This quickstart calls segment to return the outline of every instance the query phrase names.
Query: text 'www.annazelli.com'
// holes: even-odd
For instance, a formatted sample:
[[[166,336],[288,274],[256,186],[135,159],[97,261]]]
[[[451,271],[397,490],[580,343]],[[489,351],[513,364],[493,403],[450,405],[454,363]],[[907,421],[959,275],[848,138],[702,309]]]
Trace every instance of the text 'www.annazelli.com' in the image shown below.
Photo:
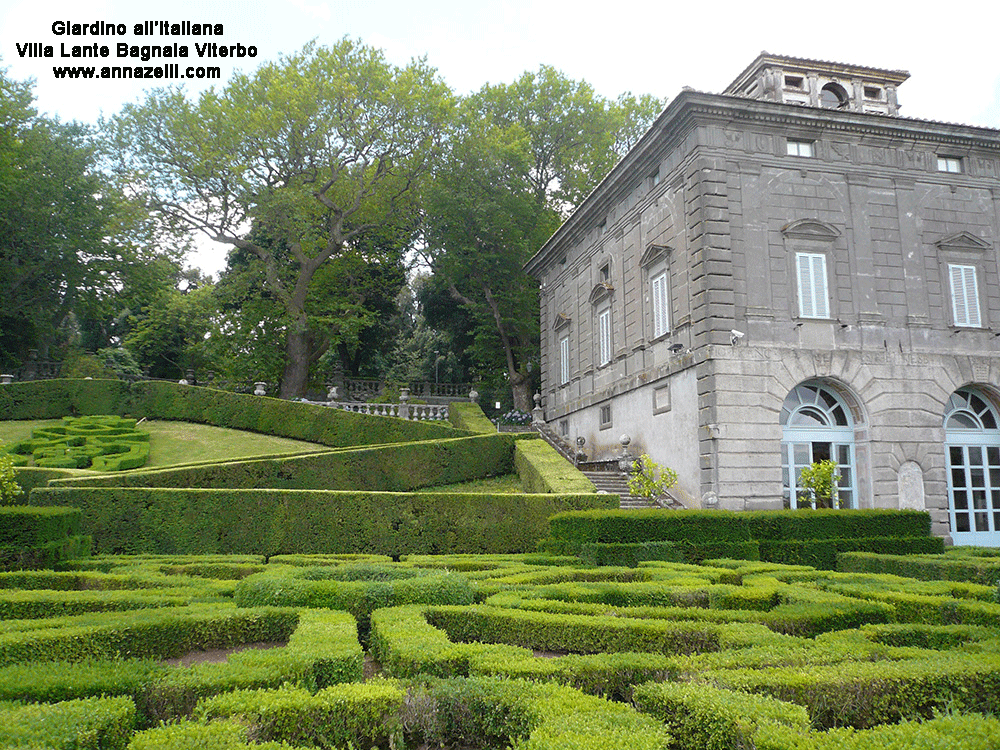
[[[179,64],[172,63],[158,66],[105,66],[98,68],[94,66],[54,66],[52,70],[55,78],[60,79],[221,79],[221,68],[208,66],[186,66],[182,68]]]

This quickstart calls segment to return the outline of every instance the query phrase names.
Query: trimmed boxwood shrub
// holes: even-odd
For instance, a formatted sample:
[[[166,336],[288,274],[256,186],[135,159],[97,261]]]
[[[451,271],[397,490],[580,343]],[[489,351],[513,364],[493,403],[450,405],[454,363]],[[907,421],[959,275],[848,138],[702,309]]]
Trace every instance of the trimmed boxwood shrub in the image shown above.
[[[491,434],[497,432],[496,426],[486,417],[478,403],[455,402],[449,405],[449,420],[456,429],[464,430],[468,432],[480,434]]]
[[[937,555],[920,555],[878,554],[874,551],[857,552],[852,551],[838,554],[837,569],[846,572],[871,573],[885,573],[925,580],[967,581],[973,583],[995,586],[1000,582],[1000,559],[988,557],[970,557],[951,551],[947,554]]]
[[[615,502],[606,495],[562,495],[348,492],[302,490],[75,488],[36,488],[30,501],[39,505],[74,506],[83,510],[83,531],[92,536],[96,553],[219,553],[262,554],[367,553],[381,554],[512,553],[532,551],[548,531],[548,516],[567,509],[607,506]]]
[[[52,704],[0,704],[0,748],[72,748],[76,750],[125,750],[134,731],[136,720],[136,710],[132,701],[126,697],[110,698],[103,697],[69,701]]]

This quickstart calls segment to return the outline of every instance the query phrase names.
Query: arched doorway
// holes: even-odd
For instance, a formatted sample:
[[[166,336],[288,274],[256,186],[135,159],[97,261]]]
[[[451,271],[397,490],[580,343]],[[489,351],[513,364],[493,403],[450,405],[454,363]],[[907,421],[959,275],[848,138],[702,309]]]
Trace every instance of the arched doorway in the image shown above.
[[[952,393],[945,410],[944,421],[948,474],[949,515],[952,539],[956,545],[1000,546],[1000,430],[998,426],[998,411],[985,394],[972,387],[963,387]]]
[[[801,491],[800,476],[803,468],[825,459],[837,462],[839,477],[837,506],[841,508],[856,508],[856,479],[854,447],[854,425],[850,409],[834,391],[819,381],[808,381],[797,386],[789,393],[783,404],[779,420],[782,427],[783,487],[784,506],[790,508],[802,507],[805,501],[812,508],[815,503],[800,498]]]

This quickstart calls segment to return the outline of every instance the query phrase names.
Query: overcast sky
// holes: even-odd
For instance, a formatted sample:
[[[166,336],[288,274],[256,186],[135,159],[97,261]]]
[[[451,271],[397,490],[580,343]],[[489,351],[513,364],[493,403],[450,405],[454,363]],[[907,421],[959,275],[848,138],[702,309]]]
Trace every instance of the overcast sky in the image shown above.
[[[281,0],[121,2],[113,0],[0,0],[0,63],[14,79],[34,78],[38,109],[46,114],[93,123],[102,115],[113,115],[124,102],[140,100],[157,82],[55,80],[52,66],[91,62],[60,57],[60,44],[108,44],[112,55],[96,64],[122,65],[142,62],[116,58],[115,43],[160,44],[176,41],[190,45],[191,56],[182,65],[219,65],[225,81],[236,69],[253,70],[262,61],[296,51],[314,37],[322,44],[348,35],[383,50],[390,61],[400,65],[423,55],[457,93],[465,94],[489,83],[508,82],[547,63],[571,77],[588,81],[601,94],[612,98],[625,91],[672,98],[685,86],[717,94],[762,51],[909,71],[911,78],[898,90],[902,116],[1000,128],[1000,55],[997,51],[1000,7],[995,0],[954,0],[946,5],[877,0],[809,4],[776,0],[767,3],[731,2],[548,2],[544,0],[449,0],[399,1]],[[196,57],[193,37],[134,37],[132,26],[146,20],[223,23],[224,35],[215,42],[257,47],[257,58],[207,60]],[[127,25],[126,37],[56,36],[52,24],[59,21],[88,24],[97,21]],[[33,42],[54,46],[55,59],[20,57],[17,45]],[[206,249],[195,263],[211,273],[224,265],[225,249]],[[182,84],[193,96],[204,87],[193,81]]]

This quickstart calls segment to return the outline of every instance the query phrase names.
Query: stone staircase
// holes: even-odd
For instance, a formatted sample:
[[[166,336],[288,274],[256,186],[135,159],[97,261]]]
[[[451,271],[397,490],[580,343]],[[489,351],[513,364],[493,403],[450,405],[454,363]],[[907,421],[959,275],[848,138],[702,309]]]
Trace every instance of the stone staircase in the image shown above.
[[[620,495],[620,509],[637,509],[658,507],[654,502],[646,498],[635,497],[629,494],[628,483],[628,474],[620,471],[583,471],[584,475],[593,483],[598,492],[603,492]]]
[[[673,509],[685,507],[669,494],[668,503],[662,506],[649,499],[630,495],[628,487],[628,474],[615,468],[617,461],[599,461],[580,465],[581,471],[594,485],[597,491],[620,496],[620,509],[638,509],[664,507]],[[546,424],[536,424],[535,428],[543,438],[564,458],[575,465],[572,447],[562,439]]]

